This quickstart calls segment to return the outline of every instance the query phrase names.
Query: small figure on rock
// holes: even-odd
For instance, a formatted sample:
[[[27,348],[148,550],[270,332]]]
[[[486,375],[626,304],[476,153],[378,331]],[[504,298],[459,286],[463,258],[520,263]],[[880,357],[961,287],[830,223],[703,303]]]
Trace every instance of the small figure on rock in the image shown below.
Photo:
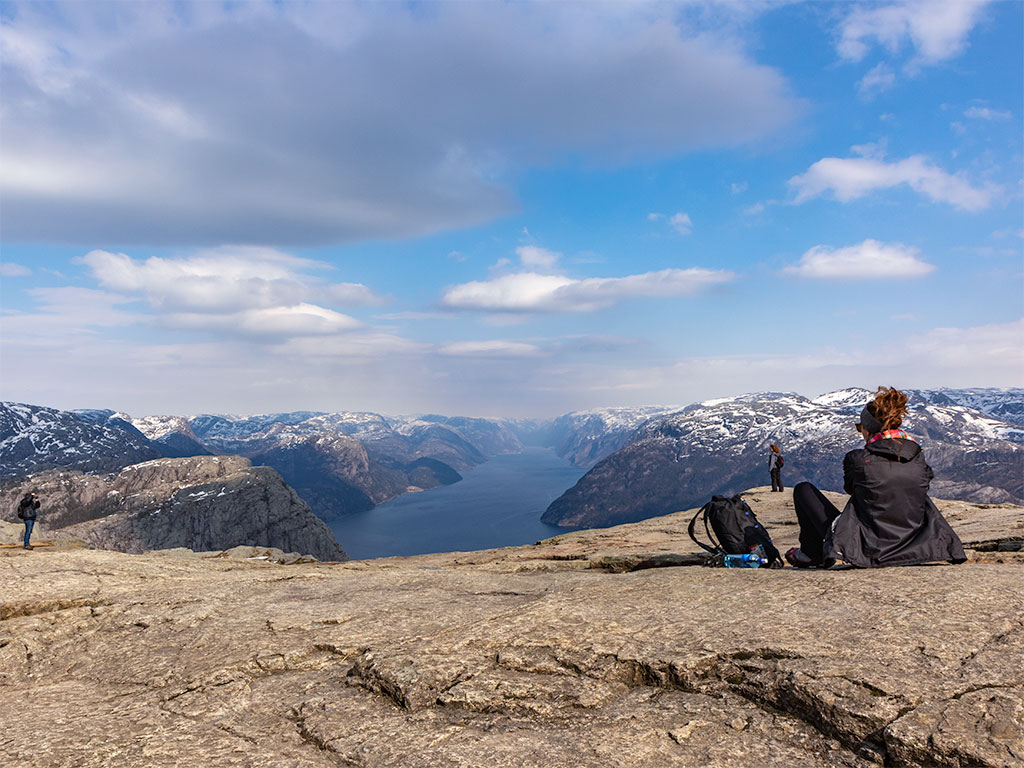
[[[803,481],[794,487],[793,498],[800,529],[800,547],[789,550],[785,558],[796,567],[827,567],[841,560],[858,567],[878,567],[917,564],[938,561],[963,562],[966,558],[961,542],[927,494],[933,475],[918,444],[900,428],[907,411],[905,394],[893,388],[879,387],[872,401],[865,406],[855,426],[865,440],[865,447],[848,452],[844,459],[844,489],[851,497],[842,513],[812,484]]]
[[[782,492],[784,490],[781,479],[781,470],[784,465],[784,459],[781,453],[780,447],[776,444],[770,444],[769,466],[772,488],[772,492]]]
[[[27,492],[17,506],[17,516],[24,521],[25,527],[24,541],[23,544],[24,548],[29,550],[33,549],[30,540],[32,532],[37,516],[37,511],[40,506],[40,502],[37,496],[34,492]]]

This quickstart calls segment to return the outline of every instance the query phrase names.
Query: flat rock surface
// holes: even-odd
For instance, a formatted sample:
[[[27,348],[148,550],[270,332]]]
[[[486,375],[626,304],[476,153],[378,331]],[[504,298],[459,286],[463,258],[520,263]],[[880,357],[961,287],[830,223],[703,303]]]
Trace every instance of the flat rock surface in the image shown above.
[[[133,555],[63,546],[0,549],[0,749],[4,766],[466,766],[871,766],[1024,766],[1024,570],[1019,552],[998,550],[1023,536],[1024,509],[939,503],[964,540],[982,547],[967,564],[859,571],[738,570],[644,566],[644,559],[690,561],[696,550],[685,533],[688,512],[607,530],[572,532],[532,547],[355,562],[276,565],[269,561],[169,553]],[[784,525],[791,496],[754,490],[749,502],[783,549],[795,543],[796,526]]]

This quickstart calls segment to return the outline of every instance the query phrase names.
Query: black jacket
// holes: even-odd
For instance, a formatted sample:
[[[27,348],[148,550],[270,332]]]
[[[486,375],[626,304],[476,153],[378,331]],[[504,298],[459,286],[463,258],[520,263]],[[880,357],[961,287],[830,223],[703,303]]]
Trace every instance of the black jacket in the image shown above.
[[[37,518],[37,514],[36,510],[40,507],[40,503],[38,499],[24,498],[19,502],[18,511],[20,517],[25,520],[34,520]]]
[[[933,472],[925,461],[920,447],[914,441],[888,437],[848,453],[844,459],[844,488],[851,498],[825,540],[825,561],[842,560],[859,567],[875,567],[916,564],[937,561],[963,562],[966,558],[960,540],[927,495]]]

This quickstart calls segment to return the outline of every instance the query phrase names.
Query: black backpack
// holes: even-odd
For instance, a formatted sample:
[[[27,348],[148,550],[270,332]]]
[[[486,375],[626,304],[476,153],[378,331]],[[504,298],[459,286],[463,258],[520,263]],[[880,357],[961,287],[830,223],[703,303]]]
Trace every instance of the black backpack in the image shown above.
[[[694,515],[689,524],[688,532],[692,540],[712,555],[708,564],[721,564],[722,557],[727,554],[745,554],[757,552],[768,560],[768,567],[782,567],[783,563],[780,553],[774,545],[767,531],[758,521],[754,513],[738,494],[732,498],[716,495]],[[704,543],[697,539],[694,530],[698,518],[703,516],[706,533],[713,546]]]

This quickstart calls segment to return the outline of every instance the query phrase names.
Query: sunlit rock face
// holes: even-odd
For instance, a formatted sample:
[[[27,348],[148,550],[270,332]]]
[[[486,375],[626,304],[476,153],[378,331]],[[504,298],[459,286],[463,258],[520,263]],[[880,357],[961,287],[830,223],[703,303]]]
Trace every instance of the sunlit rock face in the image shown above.
[[[329,528],[313,514],[303,500],[271,468],[255,467],[243,457],[195,457],[149,461],[128,467],[113,475],[99,476],[52,470],[37,474],[30,479],[6,488],[3,495],[4,516],[26,490],[35,490],[42,502],[39,518],[40,530],[78,538],[96,547],[130,553],[178,547],[199,551],[223,550],[242,545],[273,547],[289,552],[300,552],[328,561],[346,558]]]

